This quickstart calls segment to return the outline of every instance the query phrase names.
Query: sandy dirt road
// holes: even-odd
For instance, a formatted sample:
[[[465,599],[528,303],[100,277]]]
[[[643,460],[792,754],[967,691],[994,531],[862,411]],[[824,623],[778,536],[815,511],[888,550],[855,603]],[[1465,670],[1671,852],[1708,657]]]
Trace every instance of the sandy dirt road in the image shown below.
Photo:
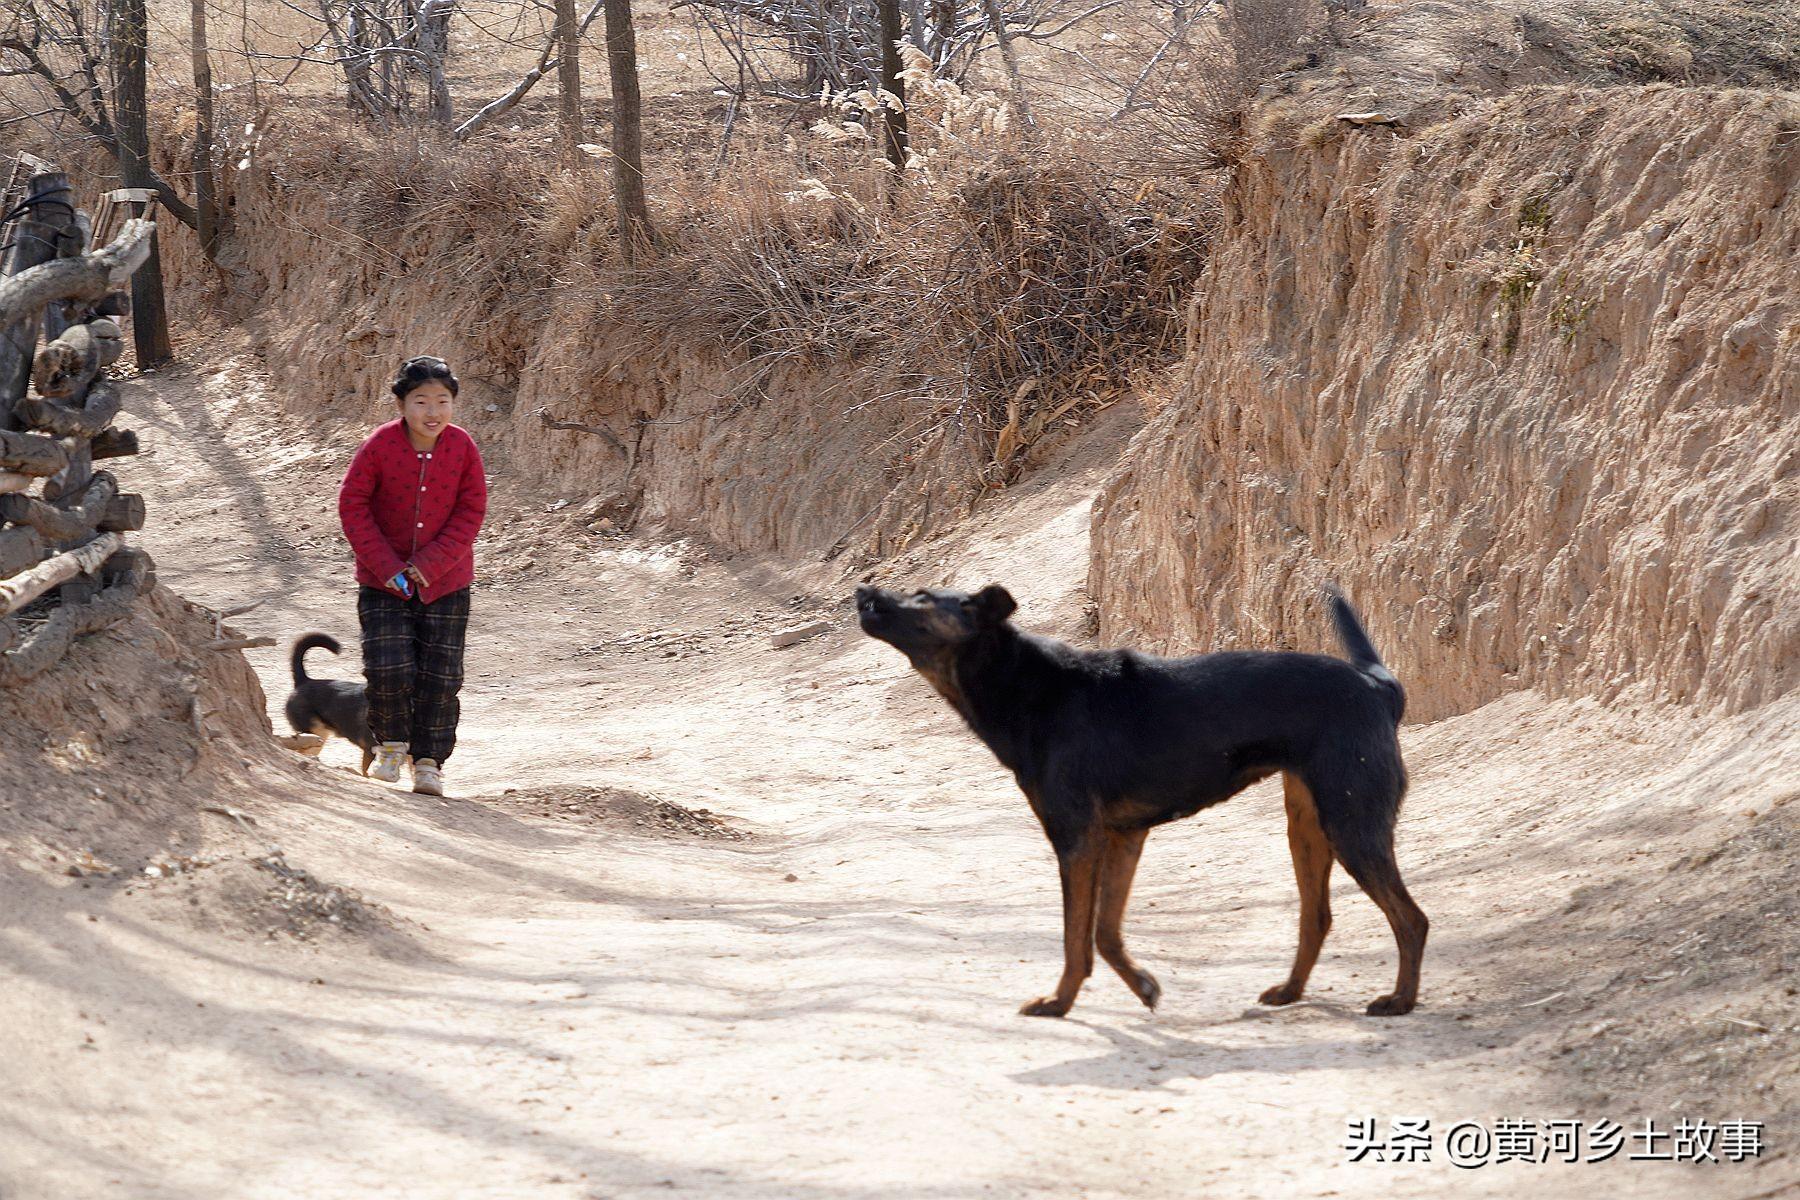
[[[1401,825],[1401,863],[1434,924],[1421,1009],[1399,1021],[1361,1015],[1392,978],[1394,945],[1372,904],[1335,875],[1335,925],[1306,1002],[1278,1011],[1253,1002],[1287,971],[1297,914],[1278,792],[1268,785],[1150,838],[1127,930],[1136,955],[1165,985],[1163,1008],[1148,1014],[1110,974],[1096,974],[1069,1020],[1029,1020],[1014,1010],[1055,982],[1059,940],[1054,862],[1012,782],[895,653],[856,634],[841,581],[818,567],[713,559],[691,544],[587,535],[499,463],[451,800],[420,798],[355,778],[354,751],[335,744],[297,779],[247,768],[258,841],[392,912],[392,925],[300,944],[231,925],[225,894],[152,888],[34,902],[8,930],[17,1089],[1,1106],[0,1195],[176,1197],[1096,1197],[1779,1195],[1797,1176],[1785,1144],[1755,1163],[1682,1168],[1617,1159],[1604,1165],[1345,1162],[1346,1118],[1472,1120],[1671,1117],[1665,1091],[1632,1089],[1629,1063],[1607,1074],[1587,1049],[1638,949],[1615,940],[1648,916],[1627,906],[1598,922],[1579,913],[1617,879],[1670,870],[1687,833],[1784,811],[1792,760],[1742,757],[1745,729],[1689,727],[1522,696],[1406,735],[1415,786]],[[355,642],[353,595],[330,501],[358,430],[294,426],[242,360],[139,382],[127,408],[155,454],[130,467],[158,520],[143,536],[171,587],[214,606],[271,597],[241,625],[284,642],[250,654],[276,712],[286,689],[285,642],[313,627]],[[1115,442],[1103,431],[914,563],[883,572],[897,582],[1008,583],[1029,627],[1070,636],[1080,623],[1090,496]],[[1692,1117],[1747,1118],[1786,1102],[1723,1080],[1695,1086]],[[832,632],[784,652],[768,648],[770,629],[822,616]],[[1753,718],[1791,734],[1793,708]],[[1721,1024],[1708,1037],[1759,1036]]]

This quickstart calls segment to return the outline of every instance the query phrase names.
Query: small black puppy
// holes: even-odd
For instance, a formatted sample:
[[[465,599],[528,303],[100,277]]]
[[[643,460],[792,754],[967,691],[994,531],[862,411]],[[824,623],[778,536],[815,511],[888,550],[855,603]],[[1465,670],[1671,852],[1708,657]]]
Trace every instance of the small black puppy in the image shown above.
[[[1154,1007],[1162,989],[1124,949],[1122,921],[1140,852],[1150,828],[1196,813],[1275,773],[1283,774],[1290,846],[1300,897],[1299,947],[1288,980],[1262,993],[1262,1003],[1282,1006],[1300,998],[1330,924],[1329,874],[1340,863],[1386,915],[1399,946],[1396,988],[1367,1006],[1370,1016],[1403,1015],[1415,1006],[1428,920],[1408,894],[1394,858],[1394,826],[1407,783],[1396,731],[1404,706],[1404,690],[1376,653],[1352,608],[1336,590],[1329,591],[1329,609],[1348,660],[1301,653],[1227,652],[1168,660],[1124,650],[1085,651],[1020,631],[1009,621],[1017,605],[1004,588],[993,585],[978,592],[856,590],[862,630],[900,650],[1014,774],[1059,859],[1064,907],[1064,972],[1054,993],[1023,1006],[1027,1015],[1062,1016],[1093,969],[1095,948],[1147,1007]]]
[[[338,680],[314,680],[307,675],[304,663],[306,651],[321,647],[336,655],[341,652],[340,644],[328,635],[313,632],[297,640],[292,649],[291,664],[295,688],[284,706],[287,718],[294,732],[343,737],[357,744],[362,750],[361,772],[366,776],[373,760],[375,744],[369,729],[366,692],[364,684]]]

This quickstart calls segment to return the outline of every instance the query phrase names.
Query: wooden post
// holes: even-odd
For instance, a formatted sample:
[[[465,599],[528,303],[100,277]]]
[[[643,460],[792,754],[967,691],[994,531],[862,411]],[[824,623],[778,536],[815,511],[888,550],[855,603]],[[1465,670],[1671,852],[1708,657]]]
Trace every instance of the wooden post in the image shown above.
[[[43,539],[36,529],[27,527],[0,529],[0,578],[10,578],[41,561],[44,555]]]
[[[108,428],[95,436],[90,445],[91,457],[96,460],[139,454],[139,443],[135,431]]]

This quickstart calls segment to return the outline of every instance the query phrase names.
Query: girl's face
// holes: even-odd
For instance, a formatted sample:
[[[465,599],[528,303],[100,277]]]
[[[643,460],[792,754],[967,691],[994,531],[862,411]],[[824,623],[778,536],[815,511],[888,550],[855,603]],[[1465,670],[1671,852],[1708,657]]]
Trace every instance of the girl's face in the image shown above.
[[[413,388],[400,402],[402,415],[409,432],[417,443],[429,445],[435,442],[444,429],[452,422],[454,395],[441,381],[431,380]]]

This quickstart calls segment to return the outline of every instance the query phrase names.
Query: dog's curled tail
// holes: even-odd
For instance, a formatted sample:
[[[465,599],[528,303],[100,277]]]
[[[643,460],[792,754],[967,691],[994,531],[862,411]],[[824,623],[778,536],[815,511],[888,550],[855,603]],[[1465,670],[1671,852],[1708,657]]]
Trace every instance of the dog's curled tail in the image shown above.
[[[341,647],[337,640],[324,633],[312,633],[302,637],[295,642],[291,654],[291,664],[294,683],[296,687],[310,681],[304,666],[304,655],[312,648],[322,648],[334,654],[340,653]]]
[[[1326,590],[1337,635],[1352,665],[1375,684],[1389,693],[1392,712],[1396,723],[1404,715],[1405,693],[1397,678],[1383,663],[1354,610],[1339,588],[1329,584]]]

